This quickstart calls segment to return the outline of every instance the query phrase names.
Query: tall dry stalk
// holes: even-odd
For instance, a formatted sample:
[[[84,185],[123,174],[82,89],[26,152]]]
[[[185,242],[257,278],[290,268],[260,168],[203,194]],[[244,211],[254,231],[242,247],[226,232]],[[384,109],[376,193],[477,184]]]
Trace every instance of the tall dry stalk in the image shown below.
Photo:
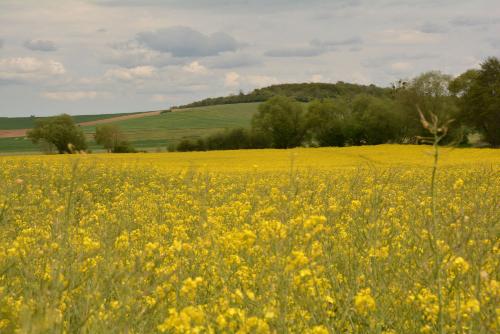
[[[432,143],[433,147],[433,162],[431,182],[431,201],[432,223],[428,230],[428,238],[431,250],[434,256],[434,272],[438,287],[438,304],[439,308],[438,313],[438,332],[443,334],[443,308],[441,276],[441,267],[442,259],[440,258],[436,240],[434,236],[436,232],[437,220],[436,208],[437,206],[436,202],[437,196],[436,177],[438,168],[439,154],[439,144],[448,132],[448,126],[453,120],[453,119],[445,121],[441,125],[438,116],[431,112],[429,112],[430,116],[430,123],[427,119],[421,109],[417,105],[417,109],[420,116],[421,125],[432,135],[428,137],[419,138],[425,143]]]

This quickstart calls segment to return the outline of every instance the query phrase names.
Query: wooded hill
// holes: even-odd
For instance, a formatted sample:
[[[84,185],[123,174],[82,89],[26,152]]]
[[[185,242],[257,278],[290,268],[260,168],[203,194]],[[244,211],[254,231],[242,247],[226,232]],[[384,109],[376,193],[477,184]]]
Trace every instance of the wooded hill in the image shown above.
[[[353,97],[360,94],[365,94],[379,97],[388,96],[392,93],[390,88],[383,88],[373,85],[361,85],[342,82],[340,81],[336,83],[294,83],[274,85],[267,87],[253,90],[252,92],[246,94],[242,92],[237,95],[233,95],[222,97],[209,98],[184,105],[171,108],[174,109],[180,109],[214,105],[259,102],[266,101],[275,96],[286,96],[300,102],[309,102],[318,99],[344,97]]]

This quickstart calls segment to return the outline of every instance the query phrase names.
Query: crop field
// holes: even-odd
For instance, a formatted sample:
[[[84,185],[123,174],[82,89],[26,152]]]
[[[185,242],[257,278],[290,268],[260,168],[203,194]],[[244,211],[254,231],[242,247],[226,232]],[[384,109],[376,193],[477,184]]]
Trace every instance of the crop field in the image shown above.
[[[431,189],[432,159],[430,146],[381,145],[368,147],[117,155],[0,156],[0,332],[10,333],[442,333],[498,333],[500,329],[500,155],[493,149],[441,149],[433,193]]]
[[[31,117],[0,117],[0,130],[8,130],[25,129],[34,127],[37,118]],[[129,114],[99,114],[97,115],[78,115],[73,117],[76,123],[89,122],[97,121],[116,117],[128,115]]]
[[[119,127],[130,142],[139,149],[153,149],[160,148],[165,150],[169,144],[174,144],[185,138],[191,139],[203,137],[222,130],[240,127],[249,127],[253,115],[257,110],[259,102],[238,104],[179,109],[173,112],[153,116],[113,121]],[[14,138],[4,138],[0,137],[0,153],[29,152],[40,152],[40,148],[22,137]],[[0,130],[10,130],[28,128],[33,126],[33,120],[29,118],[14,118],[8,119],[0,118]],[[86,122],[107,120],[112,116],[124,116],[128,114],[118,114],[116,115],[103,115],[75,116],[75,122]],[[87,135],[91,149],[95,151],[99,149],[92,140],[92,136],[95,132],[95,125],[91,126],[83,126],[83,130]]]

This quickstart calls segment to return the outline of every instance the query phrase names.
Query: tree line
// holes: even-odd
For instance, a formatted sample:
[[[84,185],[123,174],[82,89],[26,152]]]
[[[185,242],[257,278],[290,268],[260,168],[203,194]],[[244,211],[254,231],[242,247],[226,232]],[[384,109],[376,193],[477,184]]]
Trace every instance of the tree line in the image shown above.
[[[346,94],[331,98],[318,98],[311,101],[306,105],[296,98],[288,96],[273,96],[259,106],[257,114],[253,117],[250,129],[238,129],[228,130],[195,140],[183,140],[175,147],[179,151],[220,150],[231,149],[260,148],[290,148],[300,146],[338,146],[392,143],[420,143],[425,137],[425,131],[422,127],[417,108],[434,115],[443,121],[450,122],[448,133],[443,144],[468,145],[468,134],[478,133],[486,143],[493,147],[500,146],[500,62],[498,58],[492,57],[483,62],[480,69],[469,70],[455,78],[437,71],[426,72],[408,81],[401,80],[393,84],[389,91],[378,94],[359,93],[354,95]]]

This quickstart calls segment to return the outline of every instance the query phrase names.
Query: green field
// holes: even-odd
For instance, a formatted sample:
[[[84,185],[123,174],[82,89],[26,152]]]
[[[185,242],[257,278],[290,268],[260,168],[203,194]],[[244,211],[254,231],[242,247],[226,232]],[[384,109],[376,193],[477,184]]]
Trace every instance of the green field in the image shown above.
[[[21,129],[32,128],[34,125],[36,120],[43,117],[0,117],[0,130],[8,130]],[[130,113],[121,113],[119,114],[109,114],[87,115],[77,115],[72,117],[76,123],[80,123],[85,122],[101,120],[110,118],[120,116],[128,115]]]
[[[119,121],[112,123],[119,126],[136,148],[153,150],[158,149],[165,149],[168,145],[177,143],[184,138],[192,139],[206,136],[218,131],[240,127],[249,127],[252,116],[256,111],[259,103],[246,103],[242,104],[222,105],[184,109],[153,116]],[[39,147],[22,138],[0,138],[0,153],[29,152],[39,152]],[[29,122],[31,118],[11,118],[5,125],[1,118],[0,129],[10,129],[29,128],[34,124]],[[75,116],[75,122],[81,122],[109,118],[113,116],[119,116],[124,114],[100,115]],[[88,126],[83,128],[89,139],[90,149],[94,150],[99,149],[91,139],[96,126]]]

